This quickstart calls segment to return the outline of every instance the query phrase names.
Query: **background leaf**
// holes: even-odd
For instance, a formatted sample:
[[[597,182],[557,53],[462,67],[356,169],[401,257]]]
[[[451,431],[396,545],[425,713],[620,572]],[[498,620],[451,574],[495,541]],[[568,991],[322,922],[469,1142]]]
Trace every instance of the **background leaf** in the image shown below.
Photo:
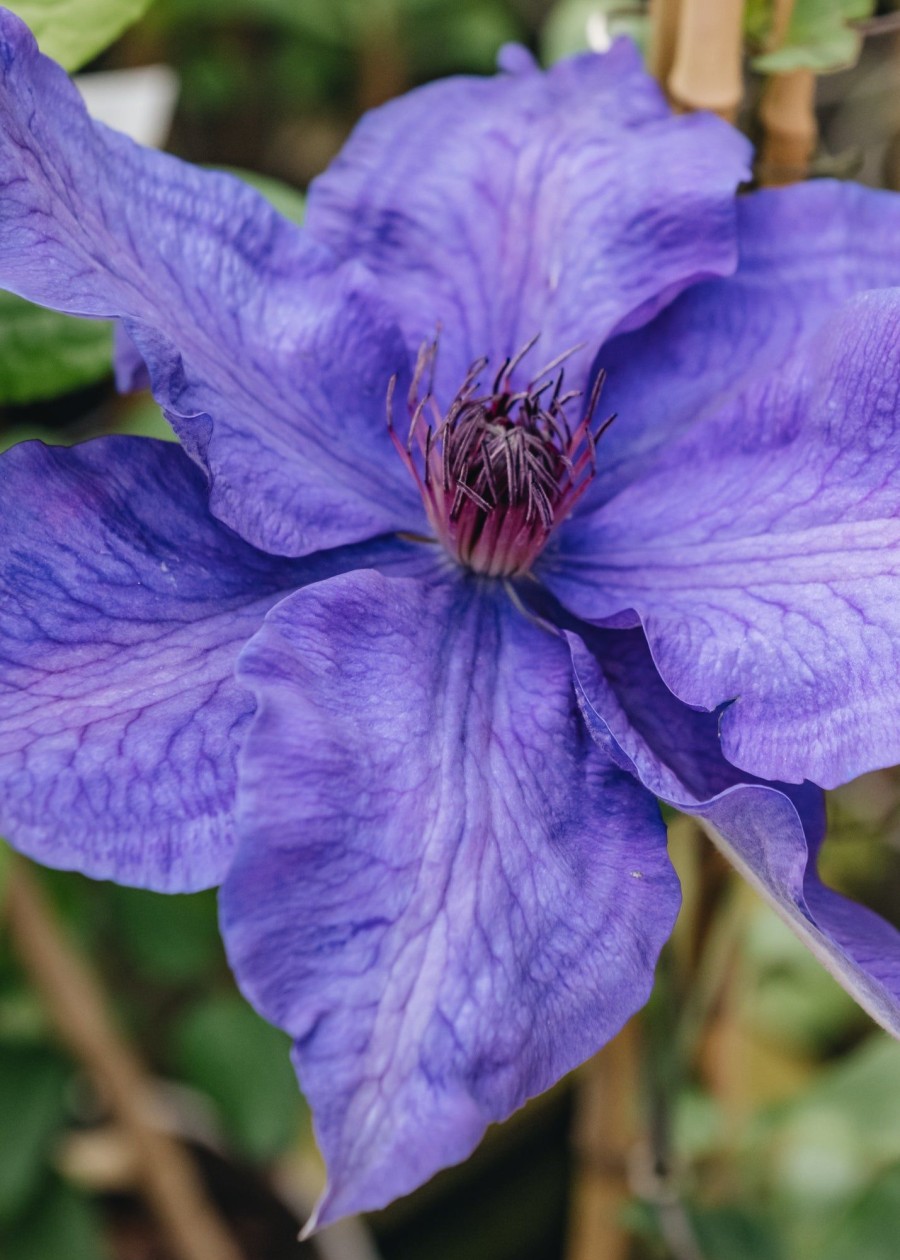
[[[10,0],[7,6],[27,23],[35,35],[42,51],[70,70],[80,68],[112,43],[149,8],[151,0]]]
[[[0,404],[24,404],[55,397],[95,383],[110,374],[112,369],[112,326],[108,322],[71,317],[36,306],[12,294],[0,290]]]
[[[268,1159],[287,1147],[296,1137],[304,1110],[289,1057],[290,1039],[282,1032],[265,1023],[241,998],[231,994],[202,999],[183,1015],[174,1036],[174,1061],[180,1077],[204,1092],[215,1103],[224,1128],[241,1153],[257,1160]]]
[[[56,1055],[41,1046],[0,1046],[0,1222],[7,1222],[20,1213],[36,1190],[44,1174],[48,1150],[61,1125],[64,1113],[64,1089],[68,1073],[64,1065]]]
[[[817,73],[826,73],[855,65],[862,45],[861,36],[848,23],[869,16],[875,9],[875,0],[796,0],[785,41],[779,49],[757,56],[751,63],[754,69],[763,73],[779,73],[801,68],[811,69]],[[753,33],[759,36],[761,27],[759,8],[758,4],[750,8]]]
[[[38,1205],[16,1222],[13,1228],[1,1236],[3,1260],[106,1260],[109,1254],[104,1242],[97,1214],[87,1198],[66,1183],[55,1177],[48,1180]]]

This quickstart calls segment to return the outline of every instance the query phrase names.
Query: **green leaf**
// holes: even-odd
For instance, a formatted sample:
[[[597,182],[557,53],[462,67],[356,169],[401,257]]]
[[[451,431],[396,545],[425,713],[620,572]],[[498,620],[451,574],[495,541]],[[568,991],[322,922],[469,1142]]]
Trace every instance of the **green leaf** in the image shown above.
[[[510,13],[489,0],[478,2],[413,11],[406,20],[405,33],[409,43],[413,74],[426,78],[466,70],[487,73],[494,71],[498,47],[521,38],[522,32]]]
[[[874,11],[875,0],[796,0],[785,41],[777,50],[757,56],[751,63],[754,69],[762,73],[781,73],[806,67],[817,73],[825,73],[849,67],[856,63],[861,49],[861,36],[848,25],[851,21],[868,16]],[[753,11],[753,28],[758,34],[761,24],[757,3]]]
[[[64,1119],[64,1088],[68,1073],[63,1062],[50,1052],[33,1047],[2,1045],[0,1049],[0,1222],[7,1222],[22,1211],[44,1176],[49,1148]]]
[[[862,1019],[857,1005],[810,953],[789,928],[765,907],[759,904],[749,918],[744,943],[744,957],[748,983],[742,987],[740,1003],[742,1017],[754,1031],[778,1046],[809,1052],[823,1051],[841,1042]]]
[[[183,1016],[173,1040],[174,1065],[182,1078],[205,1093],[216,1104],[223,1126],[239,1151],[256,1160],[269,1159],[296,1139],[304,1109],[289,1058],[290,1038],[265,1022],[236,994],[203,999]]]
[[[822,1250],[817,1253],[820,1260],[896,1260],[900,1235],[900,1163],[891,1168],[863,1193],[839,1224],[832,1231]]]
[[[24,404],[52,398],[99,381],[111,373],[113,346],[112,326],[108,322],[71,317],[36,306],[12,294],[0,290],[0,404]]]
[[[206,973],[224,963],[218,927],[214,892],[176,895],[166,895],[111,884],[106,890],[107,907],[111,917],[115,936],[127,958],[142,976],[166,984],[205,979]]]
[[[778,1260],[784,1253],[772,1224],[756,1210],[751,1212],[740,1206],[731,1205],[722,1207],[697,1209],[692,1217],[701,1255],[711,1257],[726,1257],[730,1260]]]
[[[11,851],[5,841],[0,836],[0,921],[2,921],[5,891],[11,856]]]
[[[129,396],[124,400],[120,411],[116,416],[114,428],[105,430],[107,432],[160,439],[175,442],[177,438],[157,403],[149,392],[141,392]]]
[[[8,1231],[0,1232],[0,1250],[4,1260],[107,1260],[108,1254],[97,1215],[90,1201],[68,1184],[54,1177],[44,1187],[38,1203]]]
[[[82,66],[109,46],[150,7],[151,0],[8,0],[7,6],[25,21],[34,33],[42,51],[71,71]]]

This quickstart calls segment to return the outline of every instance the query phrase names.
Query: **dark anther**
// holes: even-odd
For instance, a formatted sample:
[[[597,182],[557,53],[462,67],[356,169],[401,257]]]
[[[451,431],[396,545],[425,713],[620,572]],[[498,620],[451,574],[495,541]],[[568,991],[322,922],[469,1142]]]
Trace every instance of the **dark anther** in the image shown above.
[[[430,519],[442,541],[461,562],[480,572],[506,576],[527,571],[557,523],[569,515],[595,473],[597,441],[615,417],[611,416],[595,429],[593,424],[606,374],[598,373],[578,423],[572,427],[565,410],[583,396],[579,390],[563,391],[565,364],[579,346],[555,357],[534,376],[525,388],[513,390],[513,375],[539,339],[534,337],[501,365],[487,394],[478,392],[486,358],[473,363],[445,416],[440,413],[432,391],[438,339],[420,348],[408,397],[410,427],[405,444],[397,437],[393,422],[394,378],[387,393],[388,425],[397,448],[418,485]]]

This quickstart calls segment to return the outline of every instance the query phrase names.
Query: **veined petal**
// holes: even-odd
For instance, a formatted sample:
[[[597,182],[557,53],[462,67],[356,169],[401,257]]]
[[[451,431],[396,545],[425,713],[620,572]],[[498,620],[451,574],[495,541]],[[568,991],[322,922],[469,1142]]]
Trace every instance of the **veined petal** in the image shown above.
[[[333,254],[277,214],[261,196],[231,176],[202,171],[136,144],[90,120],[79,95],[60,68],[39,54],[30,33],[14,15],[0,10],[0,284],[36,302],[81,315],[122,318],[148,363],[156,395],[188,450],[211,474],[213,512],[250,542],[271,552],[298,555],[421,523],[420,504],[385,431],[384,404],[389,378],[407,371],[407,348],[370,279],[355,264],[337,268]],[[134,378],[133,352],[121,367],[124,382]]]
[[[710,115],[672,116],[658,87],[643,71],[635,48],[622,40],[606,56],[588,55],[561,63],[545,74],[532,69],[487,79],[456,78],[426,86],[367,115],[328,172],[313,183],[307,210],[308,229],[344,257],[359,257],[382,278],[411,346],[432,338],[440,327],[437,386],[439,400],[446,408],[472,362],[486,355],[496,367],[539,332],[545,360],[584,342],[569,364],[566,378],[579,389],[600,343],[614,331],[640,325],[694,280],[732,272],[736,263],[734,189],[746,174],[749,148],[741,135]],[[540,366],[530,358],[521,371],[525,374]]]
[[[900,759],[900,510],[900,289],[869,292],[853,300],[780,372],[750,389],[713,421],[697,426],[645,475],[595,513],[560,533],[558,553],[545,559],[541,576],[570,610],[585,619],[600,622],[630,608],[640,614],[661,676],[682,701],[709,709],[733,700],[719,720],[724,754],[736,765],[767,780],[799,782],[806,777],[826,788]]]
[[[729,399],[753,382],[785,365],[843,303],[864,290],[900,285],[900,198],[895,194],[844,182],[818,180],[779,189],[768,189],[737,199],[737,217],[740,260],[736,274],[726,279],[714,279],[693,286],[649,324],[604,345],[598,361],[606,372],[602,407],[619,418],[603,437],[595,480],[579,506],[580,515],[590,511],[644,472],[657,453],[695,424],[716,415]]]
[[[798,787],[758,783],[729,765],[718,746],[716,714],[694,711],[676,699],[658,676],[643,632],[585,629],[580,634],[568,632],[578,694],[585,720],[595,739],[624,768],[630,769],[644,786],[680,810],[703,819],[721,851],[856,1000],[884,1028],[900,1037],[900,932],[871,911],[824,887],[816,873],[816,857],[825,822],[822,793],[808,783]]]
[[[256,692],[259,708],[241,762],[239,853],[222,893],[223,930],[232,965],[251,1002],[293,1035],[300,1082],[311,1103],[330,1181],[316,1221],[384,1204],[470,1152],[490,1121],[500,1119],[597,1049],[647,997],[658,950],[671,930],[679,899],[654,802],[595,747],[577,711],[566,644],[519,615],[498,588],[462,577],[434,585],[355,572],[299,593],[275,609],[241,658],[240,678]]]
[[[0,458],[3,528],[0,538],[0,829],[15,846],[44,863],[166,891],[188,891],[221,881],[234,845],[235,756],[254,708],[253,699],[233,678],[236,656],[273,604],[287,591],[359,564],[389,563],[413,550],[396,542],[351,548],[303,561],[281,561],[254,550],[209,515],[203,477],[176,445],[143,439],[111,437],[65,450],[31,442],[14,447]]]

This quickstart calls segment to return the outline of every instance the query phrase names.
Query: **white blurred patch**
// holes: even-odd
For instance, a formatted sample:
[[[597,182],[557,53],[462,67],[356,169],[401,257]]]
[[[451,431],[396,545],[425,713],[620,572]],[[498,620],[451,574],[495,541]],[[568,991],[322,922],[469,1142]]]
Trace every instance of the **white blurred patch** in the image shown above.
[[[608,19],[605,13],[598,11],[593,11],[588,16],[586,22],[586,36],[587,44],[591,51],[603,53],[609,50],[613,41]]]
[[[159,148],[164,144],[169,134],[179,91],[179,80],[174,70],[163,64],[122,70],[102,71],[76,76],[75,81],[92,117],[124,133],[142,145]]]

